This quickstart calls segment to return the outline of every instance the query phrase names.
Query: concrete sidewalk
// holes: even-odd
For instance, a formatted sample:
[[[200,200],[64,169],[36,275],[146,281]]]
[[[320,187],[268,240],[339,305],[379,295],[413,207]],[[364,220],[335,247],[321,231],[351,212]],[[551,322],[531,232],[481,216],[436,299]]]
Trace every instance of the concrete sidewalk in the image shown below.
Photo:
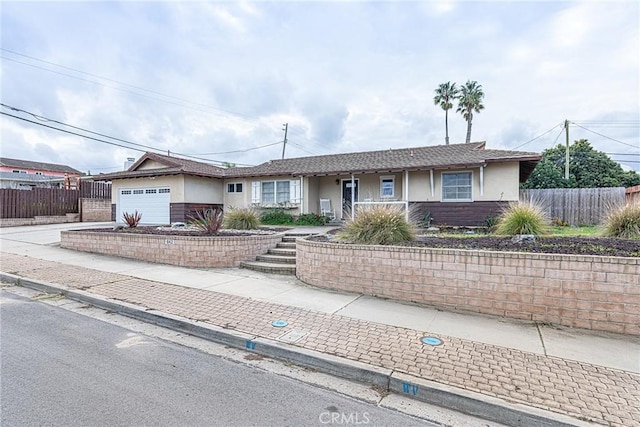
[[[310,357],[351,361],[358,364],[358,368],[387,375],[391,389],[395,383],[399,392],[426,399],[444,386],[447,393],[486,402],[506,414],[510,411],[528,412],[521,404],[574,417],[570,423],[578,424],[582,420],[615,425],[640,425],[640,340],[634,337],[595,333],[567,328],[558,329],[532,323],[438,311],[359,295],[335,293],[311,288],[288,276],[270,276],[238,269],[206,270],[173,267],[69,251],[56,247],[60,230],[88,226],[84,224],[0,229],[2,257],[1,269],[7,279],[19,277],[49,286],[50,290],[70,290],[78,298],[96,297],[102,301],[121,302],[122,307],[138,306],[142,311],[157,313],[169,319],[190,319],[194,324],[220,328],[218,334],[237,335],[238,341],[252,351],[276,348],[291,359],[292,351]],[[431,346],[420,341],[424,335],[442,339],[443,345]],[[289,322],[285,327],[274,327],[271,323],[278,320]],[[466,403],[453,400],[455,405]]]

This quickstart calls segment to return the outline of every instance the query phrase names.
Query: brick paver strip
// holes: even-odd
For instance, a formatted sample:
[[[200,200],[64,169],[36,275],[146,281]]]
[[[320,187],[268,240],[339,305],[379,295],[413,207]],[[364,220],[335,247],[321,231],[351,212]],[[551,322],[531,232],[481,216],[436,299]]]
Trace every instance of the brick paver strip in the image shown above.
[[[275,339],[294,329],[309,333],[294,345],[395,370],[449,385],[605,424],[616,425],[640,425],[640,375],[630,372],[435,334],[445,342],[440,346],[424,346],[420,340],[425,332],[255,300],[248,298],[167,284],[26,257],[2,253],[2,271],[80,289],[89,289],[91,293],[266,338]],[[288,320],[289,326],[275,329],[270,322],[279,319]]]

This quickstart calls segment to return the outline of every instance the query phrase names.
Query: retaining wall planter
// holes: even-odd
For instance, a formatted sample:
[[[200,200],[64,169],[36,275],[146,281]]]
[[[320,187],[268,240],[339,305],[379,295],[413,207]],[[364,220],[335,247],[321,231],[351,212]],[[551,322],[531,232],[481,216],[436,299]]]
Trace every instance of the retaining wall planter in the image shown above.
[[[40,225],[57,224],[79,222],[79,214],[75,213],[66,213],[68,214],[57,216],[36,216],[33,218],[4,218],[0,219],[0,227],[12,227],[25,226]]]
[[[75,230],[61,231],[61,247],[80,251],[110,255],[158,263],[189,267],[213,268],[236,267],[242,261],[250,260],[276,246],[282,240],[282,234],[277,233],[271,234],[239,236],[206,236],[200,237],[173,235],[169,236],[144,234],[96,232]]]
[[[449,309],[467,311],[603,331],[640,335],[640,258],[544,254],[366,245],[359,245],[319,242],[297,239],[297,277],[304,282],[319,287],[365,294]]]

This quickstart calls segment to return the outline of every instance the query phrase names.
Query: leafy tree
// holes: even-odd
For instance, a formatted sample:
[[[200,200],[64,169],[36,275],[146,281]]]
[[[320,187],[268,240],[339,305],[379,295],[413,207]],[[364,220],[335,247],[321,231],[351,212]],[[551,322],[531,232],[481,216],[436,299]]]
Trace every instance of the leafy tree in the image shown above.
[[[474,112],[478,113],[485,108],[482,102],[484,95],[481,84],[480,86],[477,81],[470,81],[468,80],[460,89],[457,99],[458,101],[458,106],[456,112],[461,113],[467,122],[466,144],[470,142],[471,136],[472,121]]]
[[[628,187],[640,184],[640,175],[634,171],[624,172],[619,164],[611,159],[603,152],[594,149],[586,139],[581,139],[574,142],[569,148],[569,180],[564,179],[566,149],[562,144],[544,151],[542,158],[523,187],[535,189],[542,188],[591,188],[614,187]]]
[[[435,91],[434,104],[440,106],[445,112],[445,133],[446,131],[445,142],[447,146],[449,144],[448,123],[448,110],[453,108],[453,100],[457,98],[459,91],[460,90],[456,87],[456,83],[447,82],[439,85],[439,86]]]

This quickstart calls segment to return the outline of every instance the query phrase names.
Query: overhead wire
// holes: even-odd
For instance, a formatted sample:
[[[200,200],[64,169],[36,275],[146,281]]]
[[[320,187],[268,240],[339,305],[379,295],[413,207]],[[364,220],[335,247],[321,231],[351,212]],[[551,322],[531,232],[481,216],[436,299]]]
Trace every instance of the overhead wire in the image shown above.
[[[259,117],[223,109],[206,104],[196,102],[157,91],[134,85],[73,68],[37,58],[7,49],[0,47],[0,50],[33,60],[78,73],[134,89],[190,104],[215,110],[229,114],[246,118],[259,119]],[[121,91],[157,100],[201,112],[210,112],[186,106],[185,105],[127,90],[91,80],[89,80],[47,68],[38,66],[33,64],[4,56],[0,56],[0,58],[42,70],[79,80]]]
[[[515,150],[524,146],[544,136],[552,131],[559,126],[562,126],[562,123],[560,123],[543,133],[528,141],[517,146],[512,148],[512,150]],[[556,138],[556,142],[557,140],[559,138]]]
[[[569,122],[576,126],[593,133],[597,135],[621,144],[635,148],[640,148],[640,146],[633,145],[616,139],[610,137],[594,131],[578,124],[574,122]]]
[[[216,155],[227,154],[238,153],[242,153],[259,149],[263,148],[280,144],[284,143],[283,142],[282,140],[276,142],[263,145],[251,148],[245,149],[213,153],[193,153],[188,155],[195,156],[193,155],[201,156]]]
[[[15,115],[0,111],[0,114],[51,129],[65,133],[81,137],[98,142],[143,153],[152,150],[161,153],[167,152],[167,150],[135,143],[108,136],[80,128],[69,125],[53,120],[48,121],[54,122],[80,130],[84,132],[100,135],[107,138],[112,139],[132,145],[139,146],[148,149],[146,150],[96,138],[83,134],[78,133],[45,124],[38,121],[31,120]],[[193,156],[186,156],[177,152],[170,152],[173,154],[179,156],[187,157],[213,163],[218,163],[223,165],[229,162],[224,161],[209,159]],[[250,165],[240,164],[243,166],[252,166]]]

